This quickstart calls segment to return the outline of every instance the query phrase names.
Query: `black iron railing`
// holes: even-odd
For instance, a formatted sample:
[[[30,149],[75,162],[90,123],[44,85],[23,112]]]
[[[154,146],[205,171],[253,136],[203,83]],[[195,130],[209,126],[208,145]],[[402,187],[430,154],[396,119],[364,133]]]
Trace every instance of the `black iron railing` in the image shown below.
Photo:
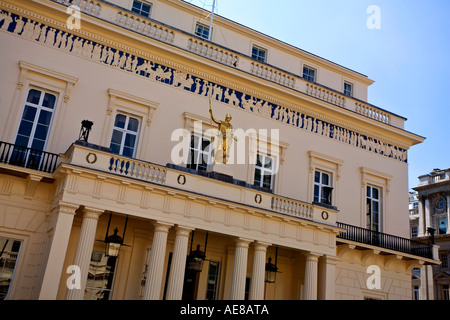
[[[413,240],[392,235],[370,230],[355,226],[337,222],[337,226],[348,231],[339,235],[338,238],[349,240],[370,245],[401,252],[418,256],[433,259],[433,254],[432,247],[430,244],[418,242]]]
[[[7,164],[40,171],[42,172],[53,173],[58,165],[59,159],[59,155],[39,150],[37,150],[20,146],[0,141],[0,163],[3,163]]]

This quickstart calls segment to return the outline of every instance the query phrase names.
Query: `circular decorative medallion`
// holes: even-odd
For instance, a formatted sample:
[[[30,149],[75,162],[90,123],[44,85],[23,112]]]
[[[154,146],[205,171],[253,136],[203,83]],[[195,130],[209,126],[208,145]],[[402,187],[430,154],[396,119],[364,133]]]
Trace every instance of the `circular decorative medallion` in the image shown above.
[[[260,194],[256,194],[255,197],[255,201],[258,205],[259,204],[262,202],[262,196]]]
[[[177,180],[178,184],[183,185],[186,183],[186,177],[183,175],[181,174],[179,175]]]
[[[324,211],[323,211],[321,215],[323,220],[328,220],[329,216],[328,212]]]
[[[96,154],[92,153],[90,153],[86,156],[86,160],[89,164],[93,164],[97,161],[97,157]]]

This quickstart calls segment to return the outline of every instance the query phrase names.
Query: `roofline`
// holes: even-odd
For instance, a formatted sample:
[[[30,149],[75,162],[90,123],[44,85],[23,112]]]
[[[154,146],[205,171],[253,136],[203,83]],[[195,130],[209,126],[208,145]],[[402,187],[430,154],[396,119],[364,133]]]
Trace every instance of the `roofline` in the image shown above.
[[[356,77],[363,81],[369,85],[373,84],[375,81],[371,79],[366,75],[334,62],[307,51],[263,33],[257,30],[251,28],[227,18],[220,15],[216,13],[215,17],[218,17],[223,24],[227,24],[231,27],[239,26],[243,29],[247,31],[247,33],[253,33],[253,37],[254,36],[264,37],[266,41],[276,42],[287,49],[297,51],[297,53],[302,53],[307,55],[311,59],[316,60],[320,63],[324,63],[329,64],[343,71],[352,73],[353,77]],[[206,13],[206,17],[210,12],[196,5],[186,2],[186,0],[166,0],[176,5],[181,4],[190,9],[199,12]]]

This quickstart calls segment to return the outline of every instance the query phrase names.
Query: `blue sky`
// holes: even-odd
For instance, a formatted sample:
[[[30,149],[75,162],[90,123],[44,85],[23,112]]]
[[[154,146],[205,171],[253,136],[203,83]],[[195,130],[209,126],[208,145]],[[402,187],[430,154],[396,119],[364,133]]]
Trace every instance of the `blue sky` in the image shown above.
[[[275,38],[366,75],[375,82],[369,89],[367,102],[407,118],[404,129],[426,138],[425,142],[411,148],[409,152],[409,187],[415,187],[418,183],[418,176],[429,173],[435,168],[445,169],[450,167],[450,77],[450,0],[313,0],[217,0],[215,13]],[[367,28],[367,20],[372,17],[373,11],[367,12],[368,7],[374,5],[378,6],[380,15],[380,29],[371,29]],[[185,0],[200,7],[211,11],[213,0]]]

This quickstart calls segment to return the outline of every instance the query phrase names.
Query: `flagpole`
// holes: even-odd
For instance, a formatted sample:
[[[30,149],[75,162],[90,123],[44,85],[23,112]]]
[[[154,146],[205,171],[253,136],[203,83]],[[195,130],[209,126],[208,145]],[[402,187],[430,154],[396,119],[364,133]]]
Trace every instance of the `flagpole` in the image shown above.
[[[215,6],[216,0],[213,0],[212,11],[210,21],[210,26],[209,30],[208,41],[211,41],[212,32],[212,28],[214,16]]]

